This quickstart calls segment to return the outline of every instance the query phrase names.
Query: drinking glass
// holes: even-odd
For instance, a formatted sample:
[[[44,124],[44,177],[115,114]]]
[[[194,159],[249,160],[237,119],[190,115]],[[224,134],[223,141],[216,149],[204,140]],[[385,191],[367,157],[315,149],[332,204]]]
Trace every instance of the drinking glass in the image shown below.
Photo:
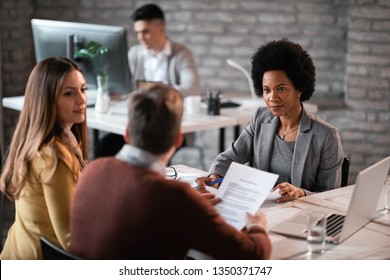
[[[388,175],[385,181],[384,186],[384,206],[387,211],[390,211],[390,175]]]
[[[326,226],[326,217],[325,213],[321,212],[312,212],[308,214],[308,218],[307,239],[308,251],[311,253],[323,253],[325,249]]]

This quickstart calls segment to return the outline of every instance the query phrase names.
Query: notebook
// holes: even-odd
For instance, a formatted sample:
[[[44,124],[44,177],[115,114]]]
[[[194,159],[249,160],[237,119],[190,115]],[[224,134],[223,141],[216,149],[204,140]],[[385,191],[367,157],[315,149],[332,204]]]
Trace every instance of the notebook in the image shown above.
[[[326,241],[332,243],[340,243],[349,237],[367,224],[374,217],[379,198],[381,194],[389,169],[390,163],[390,156],[378,162],[359,172],[356,181],[355,187],[346,215],[342,215],[331,209],[321,207],[321,211],[325,212],[328,216],[327,225],[327,234]],[[307,213],[314,210],[315,207],[311,207],[301,211],[301,212],[287,220],[271,228],[270,231],[276,233],[288,236],[302,238],[306,238],[307,232]]]

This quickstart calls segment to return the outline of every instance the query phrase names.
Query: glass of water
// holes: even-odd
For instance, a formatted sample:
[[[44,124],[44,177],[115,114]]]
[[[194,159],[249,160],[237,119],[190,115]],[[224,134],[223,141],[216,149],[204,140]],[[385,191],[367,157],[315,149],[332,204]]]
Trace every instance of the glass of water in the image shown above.
[[[308,244],[308,251],[311,253],[323,253],[325,250],[326,225],[326,214],[322,212],[312,212],[308,214],[307,242]]]
[[[385,210],[390,211],[390,175],[388,175],[385,181],[384,186],[384,204]]]

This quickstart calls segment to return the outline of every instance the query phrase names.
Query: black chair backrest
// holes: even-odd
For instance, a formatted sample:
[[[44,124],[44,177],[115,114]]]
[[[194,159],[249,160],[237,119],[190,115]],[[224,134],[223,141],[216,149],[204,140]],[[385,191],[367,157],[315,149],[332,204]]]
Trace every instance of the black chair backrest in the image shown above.
[[[80,258],[60,248],[48,240],[44,237],[40,237],[40,241],[44,260],[80,260]]]
[[[344,187],[348,185],[348,181],[349,173],[350,162],[349,158],[344,158],[342,165],[342,170],[341,183],[341,187]]]
[[[3,248],[3,237],[4,225],[3,227],[4,219],[4,206],[5,200],[4,196],[5,196],[1,191],[0,206],[0,232],[1,236],[0,243],[0,250],[4,249]],[[0,176],[2,172],[2,167],[3,161],[1,147],[0,148]]]

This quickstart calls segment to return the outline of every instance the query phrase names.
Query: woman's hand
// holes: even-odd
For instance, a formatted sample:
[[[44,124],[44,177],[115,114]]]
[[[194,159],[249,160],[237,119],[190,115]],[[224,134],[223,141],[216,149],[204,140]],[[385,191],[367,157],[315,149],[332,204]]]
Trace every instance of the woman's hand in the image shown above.
[[[305,196],[305,194],[304,190],[291,184],[287,182],[283,182],[273,187],[272,192],[277,190],[278,189],[281,196],[280,198],[275,201],[277,202],[282,202],[291,201],[297,199],[297,198]]]
[[[207,184],[217,179],[221,178],[222,177],[215,173],[211,173],[208,177],[200,177],[196,178],[195,183],[196,181],[197,185],[205,188],[205,187],[210,185]],[[215,184],[210,186],[211,187],[218,189],[219,185],[219,183]]]

